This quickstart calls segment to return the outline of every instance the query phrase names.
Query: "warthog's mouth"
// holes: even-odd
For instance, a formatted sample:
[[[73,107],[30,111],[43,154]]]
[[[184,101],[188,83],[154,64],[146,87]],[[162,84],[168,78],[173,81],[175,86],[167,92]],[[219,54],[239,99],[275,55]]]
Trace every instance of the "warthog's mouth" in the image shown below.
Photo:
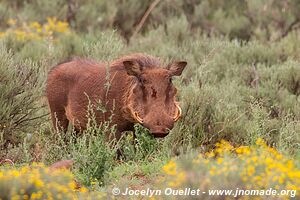
[[[182,114],[182,110],[178,102],[175,102],[176,110],[175,114],[173,118],[174,122],[178,121]],[[145,123],[144,122],[144,120],[139,116],[138,112],[136,112],[131,109],[130,109],[132,117],[134,118],[135,122],[137,122],[141,124]]]
[[[152,135],[155,137],[153,138],[163,138],[167,136],[168,134],[169,133],[165,134],[167,133],[158,133],[160,134],[156,133]]]

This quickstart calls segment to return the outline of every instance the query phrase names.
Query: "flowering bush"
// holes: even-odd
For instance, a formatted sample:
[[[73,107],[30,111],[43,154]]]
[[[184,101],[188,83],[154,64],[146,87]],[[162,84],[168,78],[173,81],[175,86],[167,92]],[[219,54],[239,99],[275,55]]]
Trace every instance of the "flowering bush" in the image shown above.
[[[229,189],[236,190],[237,188],[247,190],[265,190],[272,188],[279,191],[282,190],[290,190],[295,192],[300,190],[300,169],[296,167],[294,161],[287,158],[273,148],[267,146],[262,139],[258,139],[255,146],[241,146],[237,148],[234,147],[224,140],[216,144],[216,149],[210,152],[204,154],[199,154],[191,159],[186,157],[183,161],[179,161],[175,162],[174,160],[169,161],[163,168],[165,176],[162,181],[164,186],[174,188],[197,188],[204,192],[213,189]]]
[[[62,34],[66,34],[70,32],[69,25],[67,22],[57,20],[55,17],[51,18],[52,17],[48,17],[46,23],[42,24],[36,21],[28,23],[26,22],[20,22],[15,19],[10,19],[6,22],[9,26],[9,28],[4,32],[0,32],[0,37],[3,37],[11,35],[15,36],[18,40],[32,40],[49,39],[53,39],[59,35]]]
[[[76,189],[76,184],[73,175],[70,171],[66,170],[60,170],[52,171],[48,168],[41,164],[34,164],[31,166],[24,166],[18,169],[0,169],[0,199],[11,199],[15,200],[20,199],[83,199],[102,199],[105,195],[105,193],[96,192],[92,193],[89,193],[87,188],[83,187]]]

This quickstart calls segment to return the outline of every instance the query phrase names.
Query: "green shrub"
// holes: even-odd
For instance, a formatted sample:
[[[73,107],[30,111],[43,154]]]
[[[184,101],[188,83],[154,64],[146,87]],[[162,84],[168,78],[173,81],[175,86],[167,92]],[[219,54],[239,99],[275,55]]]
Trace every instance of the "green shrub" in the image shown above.
[[[43,81],[41,78],[43,75],[43,70],[40,69],[38,65],[30,60],[19,61],[13,56],[13,52],[5,47],[2,42],[0,45],[0,91],[1,91],[0,98],[0,131],[3,137],[1,141],[1,148],[9,143],[13,143],[14,144],[20,142],[20,136],[27,131],[33,131],[32,127],[36,125],[37,119],[43,116],[42,107],[40,103],[41,99]]]
[[[118,145],[120,147],[121,155],[122,153],[121,158],[126,161],[146,161],[146,160],[150,161],[154,158],[156,157],[157,158],[162,153],[159,149],[160,145],[161,147],[161,142],[153,137],[149,131],[141,126],[142,125],[136,125],[135,127],[135,131],[133,132],[129,132],[128,134],[124,133],[124,135],[121,139]]]
[[[70,159],[74,161],[74,172],[77,180],[86,185],[91,185],[91,182],[96,182],[101,186],[104,182],[104,177],[112,168],[115,164],[115,159],[117,156],[117,150],[118,146],[116,141],[114,139],[109,141],[108,138],[115,138],[111,136],[115,135],[115,127],[108,121],[97,125],[93,112],[90,112],[86,131],[76,132],[74,130],[70,130],[65,133],[61,132],[46,134],[48,133],[43,132],[36,136],[38,139],[37,143],[40,147],[41,152],[41,156],[40,160],[46,163],[51,164],[60,160],[66,159]]]
[[[117,155],[117,147],[114,140],[108,142],[105,140],[108,134],[114,134],[114,130],[106,122],[100,126],[92,124],[83,132],[81,137],[77,138],[72,145],[71,152],[71,156],[75,163],[75,173],[78,180],[82,183],[86,185],[90,185],[91,183],[96,181],[100,185],[104,185],[104,178],[107,173],[111,170],[115,163],[115,159]]]

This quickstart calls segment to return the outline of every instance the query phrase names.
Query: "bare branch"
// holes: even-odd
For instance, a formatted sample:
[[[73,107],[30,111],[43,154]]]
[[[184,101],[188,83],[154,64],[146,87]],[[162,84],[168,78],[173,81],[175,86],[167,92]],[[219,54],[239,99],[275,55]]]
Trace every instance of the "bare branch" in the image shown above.
[[[131,37],[132,38],[134,38],[141,29],[145,22],[148,17],[152,11],[158,4],[161,1],[159,0],[155,0],[150,4],[149,8],[146,11],[142,18],[136,27],[136,28]]]
[[[254,75],[254,78],[251,83],[251,86],[255,88],[256,90],[256,94],[258,94],[259,86],[259,75],[257,71],[257,68],[255,64],[253,64],[252,67]]]
[[[67,3],[68,8],[67,12],[66,21],[71,25],[73,21],[74,23],[76,16],[76,11],[78,6],[76,2],[77,1],[72,0],[68,0]]]
[[[275,41],[277,41],[287,36],[292,30],[296,28],[296,26],[300,24],[300,18],[296,18],[287,28],[279,37],[274,40]]]

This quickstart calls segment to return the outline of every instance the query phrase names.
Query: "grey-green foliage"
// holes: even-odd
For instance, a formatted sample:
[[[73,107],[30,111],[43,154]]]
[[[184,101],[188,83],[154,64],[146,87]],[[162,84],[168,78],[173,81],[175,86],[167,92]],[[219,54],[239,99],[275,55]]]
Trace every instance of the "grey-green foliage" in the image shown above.
[[[19,142],[17,138],[21,136],[20,133],[27,131],[33,131],[33,126],[37,125],[36,121],[35,119],[43,114],[41,103],[42,87],[43,80],[41,78],[44,74],[37,64],[29,60],[20,61],[15,58],[12,51],[6,48],[3,43],[0,43],[0,109],[0,132],[2,133],[4,141],[0,141],[7,144],[8,140],[12,143]]]
[[[264,44],[258,41],[245,42],[237,40],[229,41],[225,39],[208,38],[199,34],[182,33],[177,27],[185,27],[187,23],[182,17],[177,20],[173,19],[167,24],[172,24],[172,21],[177,21],[171,26],[167,26],[165,30],[161,27],[133,41],[129,47],[132,52],[142,48],[144,52],[163,57],[167,60],[185,58],[189,63],[181,78],[174,78],[179,90],[179,99],[184,110],[184,114],[181,120],[166,139],[166,143],[175,150],[183,146],[187,149],[202,145],[209,146],[223,138],[237,144],[252,144],[258,136],[265,138],[269,144],[277,146],[284,146],[284,141],[289,141],[286,130],[291,131],[291,135],[298,131],[298,127],[289,125],[282,135],[282,125],[287,124],[296,124],[299,119],[298,75],[297,70],[300,63],[295,59],[296,53],[284,50],[288,48],[285,44],[292,45],[298,38],[292,37],[295,41],[288,37],[282,42]],[[299,143],[299,137],[294,137],[294,145],[288,145],[293,152]],[[284,140],[278,139],[285,136]]]
[[[281,40],[272,42],[266,40],[275,40],[298,16],[297,1],[243,1],[189,0],[185,1],[175,0],[166,0],[161,2],[149,17],[140,33],[128,43],[121,36],[128,37],[151,1],[132,5],[126,1],[111,1],[81,0],[74,20],[70,24],[73,29],[70,34],[60,36],[53,42],[45,40],[33,41],[19,41],[11,36],[0,40],[0,118],[1,148],[10,141],[23,142],[20,146],[5,145],[5,149],[0,152],[2,157],[10,158],[17,162],[42,161],[49,165],[61,159],[75,159],[74,172],[79,182],[89,185],[95,178],[101,184],[105,184],[105,177],[117,164],[115,159],[117,148],[122,151],[121,162],[130,162],[137,166],[146,161],[149,167],[152,161],[163,160],[177,154],[193,151],[203,151],[214,147],[215,143],[224,138],[236,146],[253,144],[257,138],[262,137],[271,145],[283,152],[291,153],[299,158],[300,133],[300,38],[297,31],[293,31]],[[44,90],[47,73],[51,67],[68,58],[76,56],[107,62],[132,52],[141,52],[161,57],[165,64],[178,59],[186,60],[188,64],[182,75],[174,78],[174,83],[178,90],[178,99],[183,110],[182,118],[177,122],[169,135],[163,139],[155,139],[144,129],[139,126],[135,129],[136,139],[130,133],[119,142],[105,140],[105,136],[115,131],[113,127],[106,123],[98,125],[91,119],[89,128],[78,135],[71,131],[57,134],[50,131],[51,121],[49,117],[45,118],[39,117],[47,113]],[[0,28],[2,32],[7,27],[6,20],[15,17],[16,10],[21,20],[44,22],[52,14],[61,20],[65,19],[67,9],[65,1],[5,1],[0,2]],[[283,23],[278,24],[275,18]]]
[[[107,141],[106,139],[108,134],[114,134],[115,131],[113,127],[111,127],[109,121],[99,125],[94,121],[89,124],[87,129],[81,133],[83,134],[70,143],[71,149],[71,157],[75,162],[74,168],[78,180],[88,186],[91,182],[96,180],[101,186],[104,182],[104,177],[107,172],[111,170],[115,163],[117,148],[116,141]]]
[[[159,140],[155,138],[150,134],[148,130],[144,128],[140,125],[136,125],[133,133],[124,133],[118,145],[120,149],[121,159],[127,161],[150,161],[154,158],[160,157],[161,156],[165,153],[161,148],[162,141]]]
[[[259,40],[276,40],[285,36],[293,30],[300,18],[299,11],[300,5],[299,1],[291,0],[282,1],[266,0],[255,0],[251,1],[241,0],[165,0],[160,2],[152,11],[148,17],[141,31],[143,34],[161,25],[165,27],[169,25],[169,20],[184,15],[187,19],[188,23],[188,27],[182,27],[183,32],[191,30],[198,31],[210,36],[228,36],[231,40],[236,38],[244,40],[258,39]],[[126,1],[114,0],[109,1],[87,0],[77,0],[63,1],[55,0],[51,1],[45,0],[35,0],[15,1],[3,0],[0,5],[0,30],[7,27],[6,21],[11,18],[16,18],[22,21],[32,21],[45,22],[47,17],[56,17],[61,20],[67,20],[70,24],[70,26],[80,32],[91,32],[109,29],[117,29],[127,41],[131,37],[137,25],[153,1],[147,0],[143,1],[135,0]]]
[[[155,156],[167,156],[170,152],[177,153],[200,147],[210,148],[222,138],[238,145],[245,145],[252,144],[258,136],[265,138],[269,144],[291,152],[297,152],[300,140],[296,133],[300,132],[299,125],[300,116],[299,95],[299,62],[300,48],[296,45],[300,40],[298,35],[292,33],[280,41],[271,43],[264,43],[257,40],[249,41],[232,40],[227,37],[209,37],[198,30],[189,30],[189,18],[183,15],[167,19],[166,26],[159,25],[154,29],[134,38],[128,45],[116,31],[109,30],[85,34],[72,33],[58,38],[57,42],[41,41],[23,42],[11,39],[5,39],[1,52],[2,72],[0,77],[9,77],[5,85],[1,85],[8,94],[13,93],[9,85],[19,88],[24,82],[24,77],[17,76],[22,66],[30,66],[32,79],[25,87],[31,98],[40,95],[43,90],[38,81],[41,75],[45,81],[45,73],[52,66],[68,57],[77,56],[87,57],[100,61],[110,61],[122,55],[134,52],[142,52],[160,57],[167,63],[173,60],[181,59],[188,60],[188,65],[181,77],[174,77],[174,83],[178,89],[178,98],[183,109],[183,116],[168,136],[161,142],[155,142],[143,131],[138,131],[137,144],[132,144],[129,140],[125,141],[125,160],[146,160]],[[59,148],[64,145],[60,144],[53,148],[53,154],[47,154],[52,162],[62,158],[64,154]],[[87,150],[80,145],[77,152],[88,154],[95,150]],[[21,128],[34,130],[39,129],[31,124],[26,124]],[[44,103],[40,101],[32,101],[41,107]],[[39,119],[38,122],[49,123],[50,120]],[[4,123],[9,123],[12,118],[7,116]],[[22,102],[22,106],[29,112],[32,107],[24,107]],[[3,104],[7,106],[9,102],[2,100]],[[18,110],[17,114],[22,116],[22,110]],[[138,154],[133,147],[139,149]],[[101,145],[97,143],[91,145]]]
[[[84,36],[83,51],[83,56],[87,58],[93,59],[99,61],[110,61],[117,58],[117,56],[123,53],[121,52],[124,48],[125,44],[121,37],[120,37],[116,31],[108,30],[110,31],[96,32],[96,33]]]
[[[18,142],[22,132],[34,130],[33,124],[37,124],[46,120],[45,118],[39,118],[39,116],[46,114],[42,108],[46,106],[45,95],[44,88],[48,70],[60,62],[72,57],[77,56],[104,62],[110,61],[120,55],[125,43],[115,31],[108,31],[106,32],[99,32],[93,35],[80,36],[75,33],[59,37],[57,42],[53,43],[44,40],[34,41],[18,41],[11,37],[6,38],[1,40],[1,59],[0,63],[1,71],[0,79],[1,89],[0,103],[1,107],[0,130],[4,133],[4,142],[14,140],[10,142]]]
[[[101,186],[104,182],[104,178],[107,172],[108,172],[114,167],[115,163],[116,153],[118,148],[117,141],[113,140],[108,140],[108,135],[114,135],[115,131],[114,125],[107,121],[100,124],[95,121],[95,114],[90,114],[86,130],[79,133],[72,130],[70,130],[65,133],[63,132],[47,133],[46,130],[42,130],[38,133],[36,133],[35,138],[31,142],[35,141],[39,146],[40,160],[48,164],[52,164],[61,160],[70,159],[74,161],[73,170],[78,181],[86,185],[90,185],[91,183],[97,181]]]

